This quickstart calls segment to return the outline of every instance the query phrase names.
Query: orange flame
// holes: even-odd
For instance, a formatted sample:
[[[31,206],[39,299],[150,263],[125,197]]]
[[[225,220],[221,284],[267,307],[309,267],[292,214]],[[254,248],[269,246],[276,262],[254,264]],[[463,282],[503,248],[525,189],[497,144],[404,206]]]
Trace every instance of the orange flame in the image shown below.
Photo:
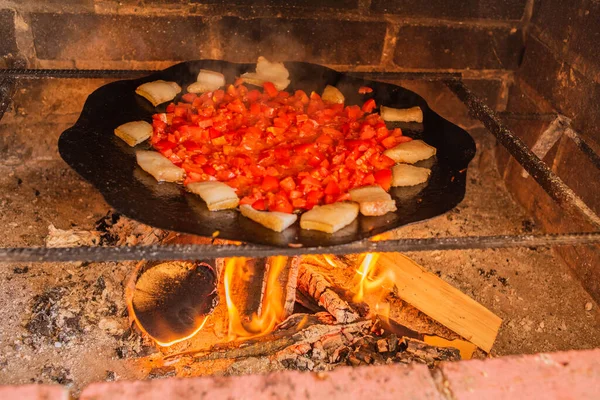
[[[278,256],[270,258],[270,265],[260,314],[255,313],[251,316],[250,320],[244,323],[241,319],[240,313],[234,303],[231,294],[231,287],[236,271],[242,271],[241,266],[247,261],[243,258],[231,258],[226,261],[224,276],[224,287],[229,320],[228,327],[228,340],[247,339],[258,337],[270,333],[283,319],[284,312],[282,291],[278,278],[283,268],[286,264],[287,258],[282,256]]]
[[[379,315],[385,318],[389,318],[390,307],[389,303],[385,302],[385,297],[394,286],[396,279],[396,275],[392,269],[383,269],[376,264],[379,257],[379,253],[366,253],[362,261],[359,268],[356,272],[355,281],[356,283],[354,288],[355,294],[352,301],[359,302],[364,302],[367,297],[375,296],[375,312]]]
[[[333,257],[330,255],[325,254],[323,257],[327,263],[328,264],[332,267],[334,268],[338,268],[338,265],[333,261]]]

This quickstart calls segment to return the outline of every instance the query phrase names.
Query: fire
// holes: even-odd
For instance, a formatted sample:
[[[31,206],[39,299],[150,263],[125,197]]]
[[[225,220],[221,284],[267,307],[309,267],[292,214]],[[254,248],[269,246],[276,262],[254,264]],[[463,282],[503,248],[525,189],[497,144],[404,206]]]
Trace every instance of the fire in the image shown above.
[[[333,262],[333,257],[330,255],[324,254],[326,255],[323,255],[324,260],[331,266],[331,267],[336,268],[338,267],[334,261]]]
[[[274,330],[277,324],[283,320],[284,310],[283,306],[284,302],[282,294],[282,289],[279,283],[278,278],[288,258],[280,256],[270,258],[270,266],[263,298],[263,303],[261,304],[260,313],[255,313],[251,316],[250,320],[245,322],[241,319],[239,311],[233,301],[231,293],[231,285],[236,276],[236,272],[242,270],[242,266],[246,262],[246,258],[231,258],[226,261],[224,275],[224,288],[229,320],[228,327],[228,340],[245,339],[253,338],[267,334]]]
[[[393,270],[389,269],[384,269],[378,266],[377,263],[379,257],[379,253],[366,253],[363,258],[354,278],[355,284],[353,301],[357,302],[364,302],[367,297],[375,296],[375,312],[385,318],[389,318],[390,307],[389,303],[385,302],[385,297],[393,288],[396,281],[396,276]]]

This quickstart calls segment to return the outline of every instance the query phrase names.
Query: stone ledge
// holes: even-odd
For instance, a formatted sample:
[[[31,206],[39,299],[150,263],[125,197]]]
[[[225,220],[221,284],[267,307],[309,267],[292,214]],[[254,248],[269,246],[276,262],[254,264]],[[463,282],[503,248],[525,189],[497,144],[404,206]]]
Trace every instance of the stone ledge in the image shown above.
[[[515,356],[492,359],[442,363],[438,369],[430,372],[425,365],[396,365],[353,368],[345,367],[326,373],[311,373],[290,371],[261,375],[218,377],[176,378],[147,381],[93,383],[83,390],[79,400],[128,400],[140,398],[147,400],[182,400],[190,398],[218,400],[223,399],[259,399],[263,400],[300,398],[309,399],[345,400],[357,398],[435,400],[454,399],[452,400],[504,399],[508,400],[538,398],[549,399],[596,399],[600,389],[600,349]],[[69,398],[67,388],[55,385],[26,385],[22,386],[0,386],[0,400],[65,400]]]
[[[69,400],[69,390],[65,387],[57,385],[39,385],[0,386],[0,399],[7,400]]]
[[[313,399],[343,400],[364,398],[391,399],[411,398],[416,400],[435,399],[444,399],[436,390],[432,377],[425,365],[405,366],[394,365],[358,368],[345,367],[337,369],[332,372],[319,374],[290,371],[265,375],[230,377],[214,377],[183,379],[168,379],[145,382],[99,383],[91,385],[82,391],[80,400],[128,400],[141,397],[147,400],[157,400],[170,399],[175,400],[192,398],[217,400],[222,399],[258,399],[262,400],[299,398]]]
[[[532,399],[536,398],[549,400],[554,399],[597,399],[600,392],[600,349],[584,351],[573,351],[553,353],[543,353],[534,355],[506,357],[488,360],[474,360],[452,363],[443,363],[440,368],[447,383],[447,387],[456,399],[464,400],[493,399]]]

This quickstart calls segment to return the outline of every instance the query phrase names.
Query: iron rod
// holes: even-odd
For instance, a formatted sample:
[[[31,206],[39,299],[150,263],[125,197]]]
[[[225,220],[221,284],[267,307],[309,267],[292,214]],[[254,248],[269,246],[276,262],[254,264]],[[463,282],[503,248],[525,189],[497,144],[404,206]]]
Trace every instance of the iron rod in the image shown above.
[[[84,261],[94,262],[140,260],[192,260],[242,256],[247,257],[265,257],[278,255],[293,256],[308,254],[351,254],[369,252],[399,252],[445,250],[455,250],[552,246],[583,245],[600,243],[600,232],[594,233],[577,233],[534,235],[473,236],[461,237],[417,238],[377,241],[363,241],[328,247],[297,248],[293,247],[285,248],[271,247],[248,244],[244,245],[164,245],[121,247],[76,247],[54,248],[37,247],[25,248],[0,248],[0,262],[61,262]]]
[[[156,70],[96,70],[84,69],[80,70],[76,69],[0,69],[0,77],[4,76],[16,78],[139,78],[157,72]]]
[[[157,70],[116,70],[64,69],[0,69],[0,77],[5,76],[19,78],[135,78],[142,77],[159,71]],[[437,81],[462,77],[460,73],[444,72],[428,72],[424,71],[392,72],[377,71],[369,72],[361,72],[345,71],[349,74],[366,79],[379,79],[383,80],[388,79],[417,80]]]

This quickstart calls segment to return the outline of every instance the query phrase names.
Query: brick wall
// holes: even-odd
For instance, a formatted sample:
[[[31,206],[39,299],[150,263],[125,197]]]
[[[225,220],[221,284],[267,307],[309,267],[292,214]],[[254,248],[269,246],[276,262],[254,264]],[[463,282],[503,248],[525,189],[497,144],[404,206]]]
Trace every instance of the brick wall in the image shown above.
[[[66,1],[0,0],[0,58],[5,66],[15,57],[25,58],[32,67],[128,68],[158,68],[177,61],[202,58],[218,58],[241,62],[254,61],[259,54],[278,59],[299,60],[337,66],[341,69],[357,68],[361,69],[512,70],[518,66],[523,47],[522,20],[528,0],[471,0],[450,2],[439,0],[428,2],[409,0],[388,1],[378,0],[239,0],[235,1],[215,0],[70,0]]]
[[[507,108],[514,112],[559,112],[572,119],[572,125],[582,137],[596,152],[600,152],[600,57],[598,50],[600,36],[600,2],[596,0],[534,0],[523,62],[515,74],[515,85],[510,90]],[[566,214],[545,194],[531,178],[522,178],[522,168],[499,147],[497,160],[508,187],[518,201],[531,211],[539,223],[549,232],[562,232],[584,230],[591,231],[598,230],[583,221]],[[569,138],[563,137],[543,159],[596,213],[600,214],[600,172]],[[586,288],[596,299],[600,301],[600,246],[562,247],[556,250],[569,264]],[[509,121],[513,130],[523,138],[532,147],[549,124],[545,121]]]

